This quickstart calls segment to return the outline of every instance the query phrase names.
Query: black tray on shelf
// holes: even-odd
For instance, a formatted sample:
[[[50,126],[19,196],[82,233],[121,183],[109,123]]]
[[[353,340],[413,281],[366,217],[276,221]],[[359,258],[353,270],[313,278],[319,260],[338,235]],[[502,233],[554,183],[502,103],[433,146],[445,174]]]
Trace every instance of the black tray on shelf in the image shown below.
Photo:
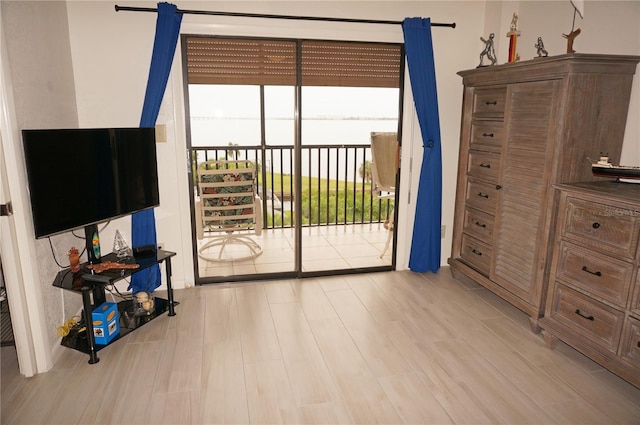
[[[74,273],[68,268],[59,272],[54,279],[53,286],[76,292],[81,292],[88,287],[98,286],[116,282],[122,279],[127,278],[136,273],[147,268],[157,265],[164,261],[169,259],[177,254],[169,251],[159,250],[153,255],[144,255],[136,257],[130,257],[124,260],[119,258],[113,253],[108,254],[102,257],[102,262],[120,262],[128,264],[139,264],[138,268],[134,269],[108,270],[99,274],[107,280],[100,282],[93,282],[83,279],[83,276],[93,273],[88,269],[89,263],[83,263],[79,272]]]
[[[96,351],[98,351],[130,333],[131,332],[156,318],[169,310],[169,303],[166,299],[154,297],[155,306],[155,310],[152,314],[143,316],[135,316],[133,312],[133,300],[126,300],[118,302],[118,309],[120,325],[120,333],[106,345],[98,344],[95,345]],[[78,331],[84,327],[84,323],[80,321],[80,324],[71,329],[68,335],[62,338],[61,345],[80,351],[87,354],[91,353],[87,336],[85,330]],[[174,306],[179,305],[179,302],[174,302]]]

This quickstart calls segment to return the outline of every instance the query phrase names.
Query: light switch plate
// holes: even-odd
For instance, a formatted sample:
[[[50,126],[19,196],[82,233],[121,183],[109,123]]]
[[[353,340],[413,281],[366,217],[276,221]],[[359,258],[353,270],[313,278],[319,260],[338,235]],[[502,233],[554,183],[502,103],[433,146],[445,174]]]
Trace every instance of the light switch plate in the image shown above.
[[[166,127],[166,125],[162,124],[160,124],[155,126],[156,143],[163,143],[167,142]]]

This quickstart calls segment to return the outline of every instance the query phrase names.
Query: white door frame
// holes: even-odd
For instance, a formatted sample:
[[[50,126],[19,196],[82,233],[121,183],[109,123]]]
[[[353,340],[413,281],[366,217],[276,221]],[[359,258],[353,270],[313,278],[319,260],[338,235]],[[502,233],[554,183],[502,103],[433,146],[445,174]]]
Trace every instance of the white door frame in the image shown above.
[[[27,230],[28,227],[24,210],[29,206],[24,202],[26,194],[21,185],[21,177],[24,173],[19,164],[23,164],[22,157],[17,150],[20,139],[14,105],[13,92],[6,41],[2,24],[2,15],[0,7],[0,171],[0,203],[12,202],[14,215],[0,217],[0,253],[2,259],[6,291],[10,311],[20,373],[28,377],[49,370],[52,366],[51,350],[47,347],[44,317],[39,308],[42,304],[42,295],[39,287],[40,280],[32,261],[34,257],[35,245],[33,237]]]
[[[0,217],[0,258],[2,262],[5,285],[12,325],[20,373],[26,376],[33,376],[36,372],[35,354],[30,336],[29,326],[26,320],[27,316],[25,293],[21,289],[20,263],[17,257],[18,249],[15,228],[15,217],[12,215]],[[4,156],[4,142],[6,107],[3,86],[0,90],[2,90],[2,119],[0,135],[0,204],[5,204],[11,200],[8,184],[7,168]]]

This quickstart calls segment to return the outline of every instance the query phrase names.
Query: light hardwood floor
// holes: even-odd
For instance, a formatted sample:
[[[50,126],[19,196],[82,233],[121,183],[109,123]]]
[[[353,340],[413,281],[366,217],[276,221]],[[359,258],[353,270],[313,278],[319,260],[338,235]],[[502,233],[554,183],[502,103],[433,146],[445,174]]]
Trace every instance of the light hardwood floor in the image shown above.
[[[481,287],[467,285],[453,279],[446,266],[437,274],[418,274],[406,271],[299,280],[289,280],[200,287],[175,291],[179,304],[176,317],[163,316],[99,352],[100,363],[87,365],[87,355],[67,349],[52,371],[28,379],[20,378],[3,388],[1,423],[96,424],[316,423],[503,424],[640,424],[640,391],[561,343],[553,350],[546,349],[541,336],[529,331],[528,317]]]

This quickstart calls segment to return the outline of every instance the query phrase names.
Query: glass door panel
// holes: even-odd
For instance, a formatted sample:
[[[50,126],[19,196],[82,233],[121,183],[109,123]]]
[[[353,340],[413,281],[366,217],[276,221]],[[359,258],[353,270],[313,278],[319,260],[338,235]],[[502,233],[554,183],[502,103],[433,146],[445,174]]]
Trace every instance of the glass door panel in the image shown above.
[[[279,272],[294,271],[291,210],[291,203],[286,194],[290,193],[291,170],[293,146],[293,108],[285,102],[286,92],[293,93],[293,87],[280,87],[276,90],[254,85],[210,85],[198,84],[189,86],[190,127],[194,183],[194,196],[197,248],[197,272],[199,281],[212,281]]]
[[[295,120],[295,87],[285,86],[264,86],[264,133],[261,163],[259,174],[259,195],[264,201],[262,242],[264,250],[262,255],[254,260],[257,273],[276,273],[295,272],[295,252],[296,246],[295,235],[294,162]]]
[[[372,173],[371,138],[372,133],[396,133],[398,126],[399,89],[351,87],[317,87],[303,86],[302,91],[302,134],[301,149],[302,173],[302,236],[301,240],[302,260],[302,272],[317,272],[392,265],[392,248],[384,249],[391,236],[392,225],[388,221],[393,211],[393,196],[382,199],[376,191]],[[390,156],[389,165],[397,167],[395,156]]]

